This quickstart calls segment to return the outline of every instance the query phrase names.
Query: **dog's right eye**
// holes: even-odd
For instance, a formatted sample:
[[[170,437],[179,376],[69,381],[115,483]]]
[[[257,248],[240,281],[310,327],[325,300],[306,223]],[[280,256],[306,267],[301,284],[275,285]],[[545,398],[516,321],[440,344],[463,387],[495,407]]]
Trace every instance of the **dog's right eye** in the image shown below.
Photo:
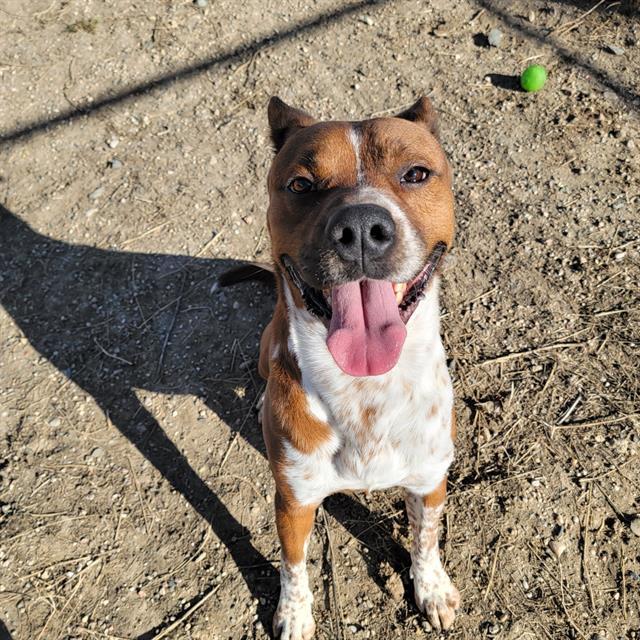
[[[288,190],[292,192],[297,194],[301,194],[310,192],[313,188],[313,183],[309,180],[303,177],[295,177],[289,182],[287,186]]]

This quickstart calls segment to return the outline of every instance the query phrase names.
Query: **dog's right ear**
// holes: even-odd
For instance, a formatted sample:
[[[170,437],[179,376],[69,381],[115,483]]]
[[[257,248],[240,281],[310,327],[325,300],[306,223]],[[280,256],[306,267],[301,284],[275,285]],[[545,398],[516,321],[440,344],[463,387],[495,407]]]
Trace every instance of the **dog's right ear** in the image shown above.
[[[279,97],[275,96],[270,99],[268,106],[268,120],[271,131],[271,136],[276,152],[280,150],[284,144],[288,136],[297,129],[309,126],[317,122],[312,116],[303,111],[290,106],[284,103]]]

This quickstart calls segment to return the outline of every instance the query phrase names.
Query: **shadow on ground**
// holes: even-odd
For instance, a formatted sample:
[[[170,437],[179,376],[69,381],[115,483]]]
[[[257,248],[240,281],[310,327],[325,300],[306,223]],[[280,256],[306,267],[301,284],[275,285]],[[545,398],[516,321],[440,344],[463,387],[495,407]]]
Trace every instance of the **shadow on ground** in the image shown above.
[[[9,631],[4,623],[0,619],[0,640],[12,640],[11,633],[10,635]]]
[[[301,35],[317,31],[332,23],[349,17],[371,6],[379,6],[391,0],[362,0],[297,23],[288,29],[273,32],[250,43],[221,53],[167,74],[159,75],[137,85],[123,89],[113,88],[100,95],[92,96],[84,105],[71,107],[50,118],[45,117],[25,124],[12,130],[0,131],[0,142],[13,142],[33,135],[84,116],[93,115],[151,92],[164,89],[174,83],[186,81],[228,63],[246,61],[266,47],[285,42]],[[495,2],[488,0],[475,0],[480,7],[497,17],[521,36],[554,47],[557,55],[563,62],[582,68],[597,82],[616,94],[632,109],[639,109],[640,97],[635,88],[625,84],[604,70],[591,63],[584,54],[573,50],[549,33],[527,23],[525,18],[503,9]],[[637,14],[637,0],[626,0],[622,2],[607,3],[597,6],[600,12],[612,10],[633,16]],[[577,0],[562,0],[560,4],[574,4],[581,8],[584,3]],[[486,46],[484,39],[476,35],[476,45]]]
[[[277,30],[252,42],[221,53],[170,73],[159,75],[135,86],[122,89],[111,89],[99,96],[93,96],[82,106],[75,106],[65,110],[53,117],[36,120],[12,131],[0,132],[0,142],[11,142],[41,132],[58,125],[69,122],[83,116],[97,113],[158,89],[163,89],[176,82],[189,80],[196,76],[231,62],[242,62],[248,60],[265,48],[281,42],[285,42],[301,35],[312,33],[332,23],[349,17],[370,6],[386,4],[391,0],[362,0],[296,23],[289,29]]]
[[[234,341],[257,340],[273,306],[273,293],[264,285],[250,285],[251,291],[239,289],[211,295],[211,287],[219,273],[234,265],[234,261],[106,250],[63,242],[39,234],[18,217],[0,205],[0,303],[34,348],[70,380],[91,395],[111,422],[211,526],[213,532],[227,548],[253,596],[268,602],[277,587],[277,572],[251,542],[251,534],[234,517],[222,501],[199,476],[153,416],[138,399],[135,390],[198,396],[225,422],[264,455],[262,437],[254,415],[246,423],[238,420],[238,398],[222,379],[228,378],[233,356],[229,347]],[[388,520],[380,525],[364,505],[352,498],[343,497],[327,500],[326,509],[371,551],[366,557],[370,574],[382,585],[378,567],[383,558],[401,573],[409,567],[408,553],[393,541]],[[263,608],[258,612],[265,629],[270,629],[271,612]],[[137,638],[147,640],[156,634],[152,629]],[[257,382],[254,397],[261,391]],[[241,305],[233,311],[232,301]]]

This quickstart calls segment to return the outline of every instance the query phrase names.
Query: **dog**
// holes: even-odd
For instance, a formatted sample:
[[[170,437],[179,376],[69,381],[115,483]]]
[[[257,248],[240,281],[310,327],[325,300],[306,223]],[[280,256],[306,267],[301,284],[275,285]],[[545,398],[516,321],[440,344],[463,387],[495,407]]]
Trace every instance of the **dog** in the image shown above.
[[[440,335],[438,291],[442,258],[451,246],[454,230],[454,205],[451,167],[439,142],[437,114],[426,96],[398,115],[354,122],[321,121],[273,96],[268,104],[268,117],[275,154],[268,176],[269,204],[267,218],[277,299],[273,316],[262,335],[258,369],[267,384],[259,417],[276,488],[274,516],[281,545],[280,596],[273,622],[274,634],[284,640],[310,640],[315,630],[305,556],[316,510],[326,496],[338,492],[403,487],[406,492],[406,508],[412,532],[411,569],[416,604],[435,630],[450,629],[461,599],[441,563],[438,542],[438,526],[445,500],[447,472],[453,458],[456,426],[453,408],[453,388]],[[256,277],[264,267],[253,264],[226,275],[220,282],[225,285]]]

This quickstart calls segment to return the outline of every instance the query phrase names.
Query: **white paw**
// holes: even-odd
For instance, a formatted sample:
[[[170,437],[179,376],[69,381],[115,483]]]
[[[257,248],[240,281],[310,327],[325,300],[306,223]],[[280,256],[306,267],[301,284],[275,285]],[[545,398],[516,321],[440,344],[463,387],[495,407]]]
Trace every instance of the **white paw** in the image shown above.
[[[429,623],[437,631],[450,629],[453,624],[457,610],[460,605],[460,596],[458,590],[452,583],[445,571],[440,567],[427,567],[419,572],[413,571],[414,594],[417,606],[425,615]]]
[[[315,623],[312,614],[311,597],[294,599],[281,596],[273,621],[273,625],[274,635],[281,640],[309,640],[313,637],[315,630]]]

